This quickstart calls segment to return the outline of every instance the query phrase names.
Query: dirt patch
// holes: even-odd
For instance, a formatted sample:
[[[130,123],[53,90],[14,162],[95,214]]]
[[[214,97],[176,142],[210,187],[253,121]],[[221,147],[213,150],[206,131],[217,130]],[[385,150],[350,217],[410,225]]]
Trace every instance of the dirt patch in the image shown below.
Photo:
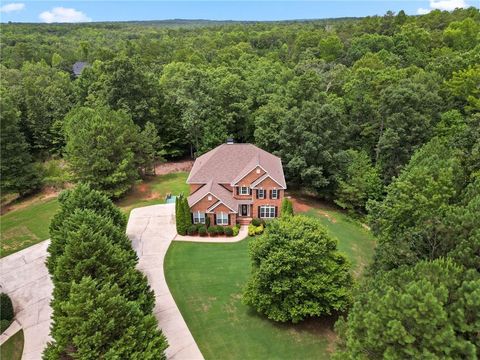
[[[22,198],[22,199],[18,198],[8,203],[0,205],[0,216],[12,211],[23,209],[36,203],[54,198],[63,190],[51,187],[46,188],[42,189],[39,193]]]
[[[194,161],[189,159],[185,159],[187,160],[183,160],[174,162],[168,162],[160,164],[155,167],[155,171],[156,175],[163,175],[178,172],[187,171],[189,172],[193,166]]]
[[[326,212],[322,210],[319,208],[320,204],[315,204],[313,200],[309,198],[293,196],[290,196],[290,199],[292,202],[295,214],[296,213],[307,212],[312,209],[316,211],[321,215],[325,217],[330,221],[333,223],[337,223],[337,220]]]

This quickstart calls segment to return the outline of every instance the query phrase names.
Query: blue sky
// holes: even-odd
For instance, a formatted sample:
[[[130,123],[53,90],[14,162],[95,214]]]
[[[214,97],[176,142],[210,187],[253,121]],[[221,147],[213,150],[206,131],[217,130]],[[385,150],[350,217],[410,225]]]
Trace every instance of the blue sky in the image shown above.
[[[456,7],[467,7],[476,3],[478,4],[478,0],[427,0],[405,1],[400,0],[380,1],[349,0],[291,1],[182,1],[115,1],[111,0],[99,1],[72,1],[68,0],[60,1],[23,1],[19,0],[7,1],[1,0],[0,14],[2,22],[69,22],[102,21],[153,20],[159,20],[179,18],[186,19],[237,20],[270,20],[311,19],[352,16],[383,15],[388,9],[397,12],[402,9],[408,14],[425,13],[436,7],[442,10],[452,10]]]

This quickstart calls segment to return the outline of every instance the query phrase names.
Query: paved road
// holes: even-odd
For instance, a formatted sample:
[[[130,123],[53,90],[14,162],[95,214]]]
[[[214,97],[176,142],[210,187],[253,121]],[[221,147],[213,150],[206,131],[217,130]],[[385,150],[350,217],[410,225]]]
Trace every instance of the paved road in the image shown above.
[[[163,267],[164,257],[171,242],[176,235],[175,218],[175,204],[165,204],[145,207],[132,210],[127,227],[127,234],[132,241],[133,246],[139,257],[139,269],[145,273],[151,286],[155,293],[156,301],[154,312],[160,327],[167,338],[169,343],[166,353],[169,360],[191,360],[204,359],[174,300],[166,283]]]
[[[39,360],[43,350],[50,339],[49,334],[50,319],[52,310],[49,305],[53,287],[45,263],[48,240],[47,240],[1,259],[0,260],[0,281],[1,291],[5,292],[11,297],[15,311],[17,320],[24,332],[24,346],[22,360]]]

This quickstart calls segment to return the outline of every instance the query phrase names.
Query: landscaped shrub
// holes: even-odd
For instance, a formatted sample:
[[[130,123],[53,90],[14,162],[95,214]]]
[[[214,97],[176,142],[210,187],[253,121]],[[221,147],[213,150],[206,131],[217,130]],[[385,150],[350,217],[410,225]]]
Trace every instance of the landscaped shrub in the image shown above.
[[[282,202],[281,209],[281,215],[282,217],[286,216],[290,216],[294,215],[293,206],[292,202],[289,199],[285,198],[284,198]]]
[[[187,233],[189,235],[196,235],[198,230],[197,226],[196,225],[192,225],[188,228]]]
[[[217,225],[216,228],[216,233],[219,235],[223,235],[224,233],[225,227],[220,225]]]
[[[237,236],[239,234],[240,226],[241,225],[236,224],[238,225],[236,225],[232,228],[233,232],[233,236]]]
[[[262,220],[258,218],[254,218],[254,220],[253,218],[251,224],[256,227],[260,226],[262,224]]]
[[[255,230],[255,235],[259,235],[263,233],[264,231],[264,226],[262,223],[261,225],[256,227]]]
[[[12,322],[13,321],[5,320],[0,320],[0,333],[3,333],[7,328],[8,330],[8,328]]]
[[[217,227],[215,226],[209,226],[207,229],[208,234],[211,236],[215,236],[217,233]]]
[[[227,237],[229,237],[233,236],[234,231],[233,230],[231,227],[225,227],[224,232]]]
[[[210,227],[210,218],[207,214],[205,220],[205,224],[207,228]]]
[[[198,228],[198,234],[201,236],[206,236],[207,234],[207,229],[205,225],[203,225]]]
[[[250,236],[254,236],[255,234],[256,226],[253,225],[253,223],[249,225],[248,226],[248,235]]]
[[[8,320],[10,323],[14,316],[13,304],[9,296],[5,293],[1,293],[0,296],[0,319],[3,320]]]

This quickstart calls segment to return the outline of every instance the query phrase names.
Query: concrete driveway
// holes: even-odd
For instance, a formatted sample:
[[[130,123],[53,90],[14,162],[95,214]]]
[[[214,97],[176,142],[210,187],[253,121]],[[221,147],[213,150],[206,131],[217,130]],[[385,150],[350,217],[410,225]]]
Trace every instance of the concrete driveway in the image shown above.
[[[132,210],[127,227],[127,233],[139,257],[139,269],[145,273],[151,286],[155,293],[156,301],[154,312],[160,327],[168,340],[169,346],[166,351],[167,359],[188,360],[204,359],[171,294],[166,282],[163,269],[164,257],[170,244],[176,235],[175,216],[175,204],[165,204],[145,207]]]
[[[46,251],[49,241],[47,240],[1,259],[0,260],[0,281],[1,291],[6,293],[11,297],[15,311],[15,318],[20,325],[24,332],[24,346],[22,360],[37,360],[41,359],[41,355],[47,343],[50,339],[49,334],[50,319],[52,311],[49,305],[53,288],[45,263],[47,253]]]

